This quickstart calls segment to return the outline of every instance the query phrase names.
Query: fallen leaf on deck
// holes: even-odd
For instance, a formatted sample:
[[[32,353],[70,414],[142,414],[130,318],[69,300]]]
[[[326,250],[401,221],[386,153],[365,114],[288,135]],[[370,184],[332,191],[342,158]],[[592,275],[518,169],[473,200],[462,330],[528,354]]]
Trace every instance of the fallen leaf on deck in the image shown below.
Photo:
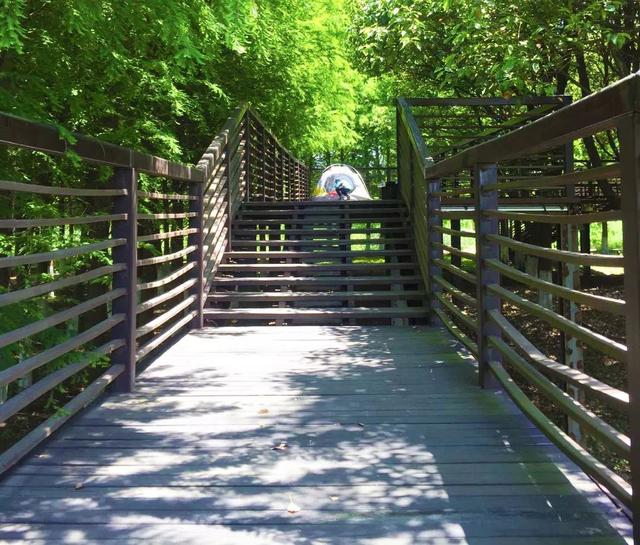
[[[300,511],[301,510],[299,506],[294,503],[292,498],[290,494],[289,497],[289,503],[287,509],[288,513],[296,513]]]

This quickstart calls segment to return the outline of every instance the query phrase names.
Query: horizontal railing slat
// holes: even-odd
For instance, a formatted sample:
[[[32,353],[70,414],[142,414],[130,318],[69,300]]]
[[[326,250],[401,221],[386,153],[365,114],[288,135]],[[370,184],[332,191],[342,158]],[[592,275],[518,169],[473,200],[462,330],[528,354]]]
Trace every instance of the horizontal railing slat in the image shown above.
[[[504,275],[525,285],[543,290],[579,304],[583,304],[602,311],[618,315],[625,315],[625,301],[602,296],[596,295],[569,288],[543,280],[522,272],[495,259],[489,259],[485,261],[486,265]]]
[[[139,214],[137,216],[139,220],[153,220],[176,219],[182,219],[191,218],[196,216],[196,212],[177,212],[175,213],[161,213]]]
[[[472,330],[476,330],[477,326],[477,321],[470,316],[466,314],[453,303],[446,298],[443,294],[439,292],[435,292],[434,297],[456,318],[465,325],[468,329]]]
[[[177,304],[171,309],[166,311],[156,318],[137,328],[136,333],[136,339],[151,333],[168,321],[193,304],[196,300],[196,296],[192,295],[183,301]]]
[[[627,363],[627,348],[626,346],[576,323],[542,306],[527,300],[497,285],[493,284],[488,286],[489,291],[512,303],[519,308],[528,312],[557,328],[589,345],[603,353],[624,363]]]
[[[451,246],[438,242],[432,242],[433,246],[440,248],[450,254],[452,254],[471,260],[476,260],[477,258],[476,254],[460,250]]]
[[[103,197],[126,196],[128,193],[126,189],[100,189],[78,188],[55,186],[50,186],[9,181],[4,181],[0,180],[0,191],[25,192],[35,194],[40,194],[60,196],[93,197]]]
[[[100,267],[75,276],[67,277],[58,280],[11,292],[0,294],[0,307],[2,307],[42,295],[71,286],[82,283],[126,269],[124,264],[118,264]]]
[[[474,285],[476,284],[476,276],[465,271],[460,268],[450,264],[441,259],[434,259],[433,262],[437,265],[444,269]]]
[[[173,336],[181,329],[191,322],[197,313],[196,311],[192,311],[187,315],[174,324],[168,329],[138,349],[136,353],[136,358],[138,361],[142,359],[158,347],[165,341]]]
[[[127,219],[127,214],[113,214],[109,215],[84,216],[76,217],[45,218],[37,219],[0,219],[0,229],[20,229],[44,227],[50,227],[68,225],[84,225],[104,222],[123,221]]]
[[[624,257],[620,256],[600,254],[589,254],[549,248],[545,248],[531,244],[519,241],[500,235],[487,235],[487,239],[496,242],[501,245],[506,246],[526,254],[545,258],[553,261],[557,261],[579,265],[583,265],[607,267],[622,267],[624,264]]]
[[[602,382],[579,370],[560,363],[547,357],[497,310],[493,310],[488,313],[491,318],[500,328],[504,335],[523,352],[526,358],[543,371],[552,375],[557,379],[568,382],[581,389],[587,394],[600,400],[624,414],[629,412],[629,394]]]
[[[476,357],[478,357],[478,346],[469,336],[462,332],[460,328],[440,309],[434,307],[433,311],[449,331]]]
[[[138,236],[137,238],[137,242],[148,242],[152,241],[161,240],[183,236],[187,236],[194,233],[198,232],[198,228],[187,228],[189,229],[175,230],[177,231],[162,232],[148,235]]]
[[[116,325],[124,320],[124,314],[118,314],[106,319],[87,330],[79,334],[74,336],[59,344],[49,348],[10,367],[0,372],[0,384],[8,384],[20,378],[51,361],[66,354],[71,351],[91,341],[101,335],[109,331]]]
[[[24,326],[0,335],[0,348],[7,346],[20,340],[36,334],[76,317],[101,305],[103,305],[125,295],[126,291],[123,289],[116,289],[65,310]]]
[[[142,283],[137,284],[137,290],[142,291],[148,289],[157,288],[167,284],[173,281],[182,276],[191,270],[196,266],[195,262],[190,262],[183,267],[158,280]]]
[[[477,299],[459,289],[452,284],[447,281],[442,277],[438,275],[432,275],[432,279],[441,286],[449,293],[454,297],[466,304],[470,306],[475,308],[477,305]]]
[[[430,228],[434,231],[446,234],[457,236],[472,238],[477,238],[477,234],[474,232],[453,229],[435,225]]]
[[[0,455],[0,474],[11,468],[22,458],[50,436],[82,409],[97,399],[111,383],[123,373],[125,369],[123,365],[113,365],[104,373],[90,384],[79,394],[66,404],[57,412],[39,425],[7,450]]]
[[[139,199],[162,200],[192,201],[197,199],[196,195],[183,194],[154,192],[138,191],[137,195]]]
[[[188,247],[172,253],[143,259],[139,259],[137,262],[137,267],[142,267],[150,265],[159,264],[169,262],[178,259],[182,258],[195,251],[198,248],[194,245]]]
[[[525,189],[542,189],[556,187],[564,187],[582,182],[603,179],[618,178],[621,174],[621,168],[619,163],[614,163],[604,166],[572,172],[556,176],[546,176],[528,177],[514,181],[510,181],[491,184],[487,184],[482,191]]]
[[[65,248],[49,252],[45,252],[25,255],[4,257],[0,257],[0,268],[7,268],[20,266],[75,257],[89,253],[117,247],[126,244],[126,239],[118,238],[120,239],[112,239],[70,248]]]
[[[489,337],[489,344],[498,350],[509,363],[521,376],[540,391],[567,415],[582,425],[585,431],[628,460],[630,454],[630,439],[605,422],[590,411],[583,407],[580,403],[549,380],[529,364],[512,348],[502,340],[496,337]]]
[[[183,293],[194,285],[197,281],[197,279],[190,279],[166,292],[145,301],[137,305],[136,310],[136,315],[146,311],[147,311],[164,302]]]
[[[621,220],[623,219],[621,211],[611,211],[576,214],[555,214],[514,212],[500,211],[486,211],[482,213],[488,216],[503,220],[508,219],[518,221],[525,221],[551,224],[570,225],[578,225],[592,223],[598,223]]]
[[[96,362],[95,358],[110,354],[116,347],[117,343],[112,342],[106,344],[95,350],[90,352],[82,360],[68,364],[65,366],[50,373],[43,378],[9,399],[0,405],[0,423],[4,422],[19,411],[45,394],[55,387],[84,369]]]
[[[541,431],[574,462],[589,475],[597,481],[603,483],[619,499],[627,506],[631,506],[632,493],[630,484],[591,455],[588,451],[553,424],[533,403],[519,388],[501,364],[495,361],[490,361],[489,365],[494,375],[514,402]]]

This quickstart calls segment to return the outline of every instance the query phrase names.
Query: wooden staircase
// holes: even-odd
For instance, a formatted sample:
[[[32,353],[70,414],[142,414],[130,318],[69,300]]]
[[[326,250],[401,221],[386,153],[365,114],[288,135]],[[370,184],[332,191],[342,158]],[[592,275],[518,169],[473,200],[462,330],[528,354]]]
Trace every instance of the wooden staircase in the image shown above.
[[[247,325],[349,324],[402,325],[425,322],[424,292],[415,259],[407,211],[397,199],[380,201],[298,202],[252,202],[241,205],[232,227],[231,250],[226,252],[214,278],[205,311],[205,318],[209,324],[224,325],[239,323]]]

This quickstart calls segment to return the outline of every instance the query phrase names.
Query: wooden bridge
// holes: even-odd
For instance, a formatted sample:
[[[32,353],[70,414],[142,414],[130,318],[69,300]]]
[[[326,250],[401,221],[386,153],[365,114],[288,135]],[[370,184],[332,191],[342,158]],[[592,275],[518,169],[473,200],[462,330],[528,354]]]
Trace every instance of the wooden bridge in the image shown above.
[[[630,544],[639,505],[629,483],[638,475],[638,359],[640,352],[640,282],[636,274],[625,274],[624,300],[580,288],[581,267],[615,267],[635,272],[640,264],[640,75],[635,75],[573,105],[566,97],[518,99],[418,99],[398,101],[397,197],[372,202],[309,202],[309,169],[282,147],[253,111],[244,106],[233,115],[194,168],[76,134],[74,143],[60,140],[57,129],[4,115],[0,124],[0,140],[6,145],[0,190],[9,204],[0,225],[5,256],[0,258],[2,318],[14,325],[0,334],[0,419],[10,428],[55,387],[65,387],[66,403],[51,417],[35,423],[0,454],[0,539],[4,543],[327,543],[465,545]],[[624,255],[596,255],[580,246],[580,225],[615,220],[624,223]],[[577,141],[589,137],[610,139],[620,148],[615,160],[593,167],[580,163]],[[535,345],[507,308],[545,324],[560,340],[560,355]],[[625,333],[611,340],[580,317],[590,307],[625,322]],[[583,365],[597,352],[609,367],[622,365],[629,376],[622,386]],[[546,245],[516,236],[523,224],[555,226]],[[546,263],[536,271],[519,266],[522,254]],[[61,240],[56,248],[38,246],[42,240]],[[452,127],[464,127],[457,139]]]

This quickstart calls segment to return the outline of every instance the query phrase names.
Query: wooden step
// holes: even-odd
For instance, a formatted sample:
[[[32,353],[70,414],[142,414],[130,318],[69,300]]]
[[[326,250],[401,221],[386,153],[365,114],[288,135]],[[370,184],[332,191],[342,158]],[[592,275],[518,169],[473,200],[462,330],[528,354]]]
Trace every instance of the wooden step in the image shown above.
[[[301,277],[300,276],[262,277],[215,277],[212,283],[216,286],[252,285],[257,286],[299,286],[303,285],[312,286],[379,285],[391,285],[422,284],[421,276],[414,275],[398,276],[366,276],[362,277],[352,276]]]
[[[233,223],[234,229],[240,229],[255,225],[285,225],[289,224],[294,225],[325,226],[336,224],[386,224],[384,223],[403,224],[408,223],[408,218],[397,215],[392,218],[382,218],[373,216],[369,216],[365,218],[356,218],[352,217],[346,218],[340,218],[333,216],[324,216],[313,219],[295,219],[290,217],[279,219],[236,219]]]
[[[330,320],[356,318],[411,318],[423,317],[427,314],[425,307],[411,307],[397,308],[356,307],[350,308],[305,309],[287,308],[267,308],[259,309],[255,308],[239,309],[204,309],[204,317],[210,319],[239,320],[253,320],[258,319],[265,320],[283,320],[290,319],[298,321],[325,319]]]
[[[237,217],[243,219],[249,219],[248,216],[255,217],[290,216],[296,216],[300,215],[305,216],[322,216],[345,215],[350,216],[364,214],[375,214],[371,217],[379,217],[379,215],[397,214],[399,216],[407,215],[407,210],[403,207],[399,207],[347,208],[333,208],[325,207],[317,209],[251,209],[243,206],[239,211]]]
[[[342,228],[335,228],[331,227],[326,229],[237,229],[233,229],[233,236],[240,236],[271,235],[273,236],[292,235],[298,235],[317,238],[329,235],[371,234],[378,233],[391,233],[406,234],[408,228],[404,227],[388,227],[356,229]]]
[[[343,263],[327,264],[305,263],[250,263],[252,264],[223,263],[218,266],[218,272],[222,273],[237,272],[269,272],[294,271],[299,273],[312,274],[316,272],[339,271],[376,271],[416,269],[416,264],[412,262],[407,263]]]
[[[323,248],[336,246],[345,247],[356,245],[372,244],[379,245],[408,245],[413,243],[413,238],[391,238],[369,239],[347,239],[333,241],[315,240],[258,240],[253,238],[249,239],[235,239],[231,241],[232,248],[245,247],[264,246],[287,247],[291,248],[302,247],[306,248],[311,247]]]
[[[224,256],[226,260],[231,259],[290,259],[333,258],[358,258],[366,256],[371,257],[379,257],[400,256],[413,255],[412,251],[408,249],[402,249],[398,250],[365,250],[345,251],[337,250],[315,251],[234,251],[226,252]]]
[[[386,207],[393,206],[397,207],[405,205],[400,199],[385,199],[383,200],[355,201],[314,201],[310,200],[304,201],[255,201],[247,203],[243,203],[242,207],[246,209],[262,209],[266,208],[279,209],[295,209],[321,207],[361,208],[370,207]]]
[[[352,299],[360,301],[421,299],[425,297],[425,291],[409,290],[367,291],[353,291],[318,292],[243,292],[213,293],[208,295],[208,300],[216,302],[268,302],[291,301],[315,302],[316,301],[340,301]]]

